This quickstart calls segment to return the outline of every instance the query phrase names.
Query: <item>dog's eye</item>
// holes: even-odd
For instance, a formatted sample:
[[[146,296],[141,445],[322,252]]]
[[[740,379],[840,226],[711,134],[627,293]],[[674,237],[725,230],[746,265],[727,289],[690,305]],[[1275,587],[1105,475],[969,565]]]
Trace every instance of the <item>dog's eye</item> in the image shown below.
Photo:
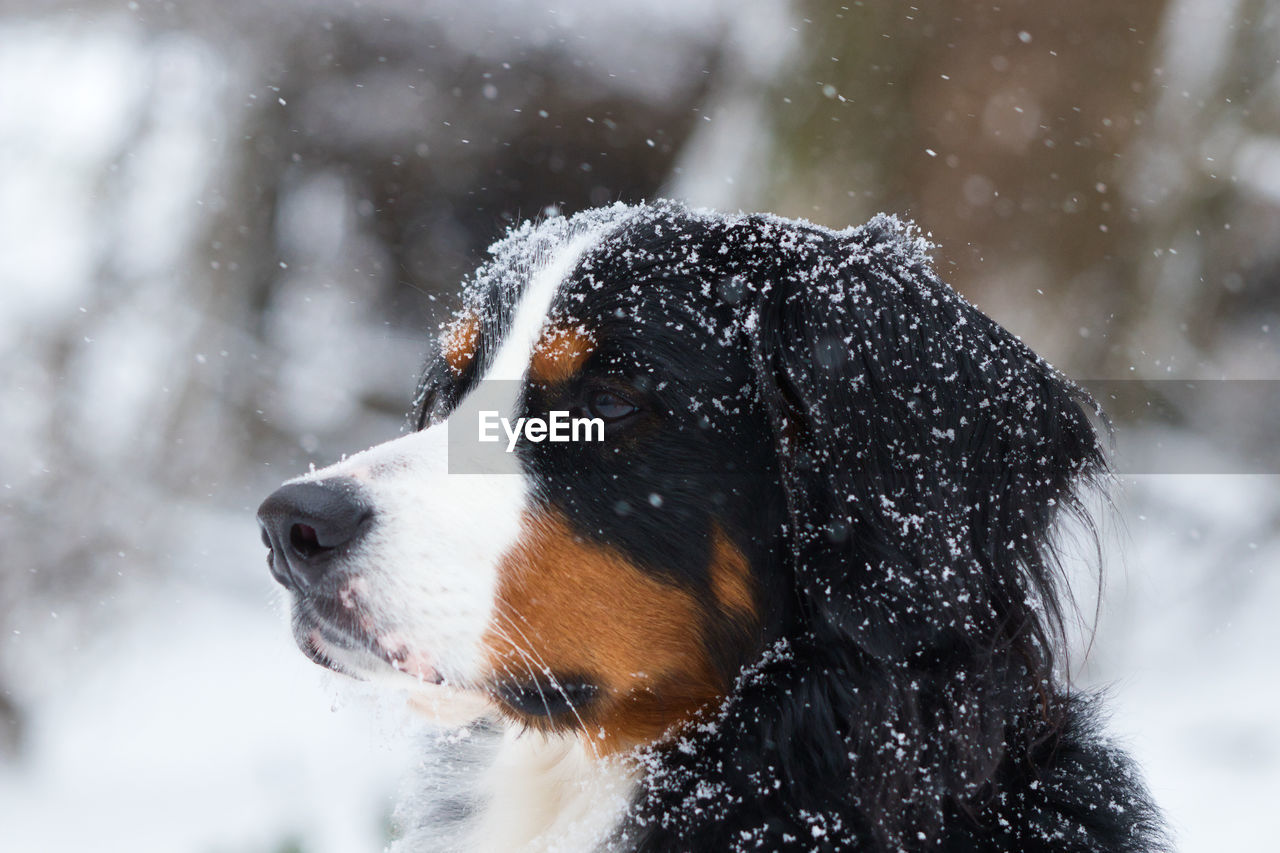
[[[639,407],[620,394],[611,390],[597,389],[588,393],[586,401],[590,416],[602,419],[606,422],[614,422],[627,418],[639,411]]]

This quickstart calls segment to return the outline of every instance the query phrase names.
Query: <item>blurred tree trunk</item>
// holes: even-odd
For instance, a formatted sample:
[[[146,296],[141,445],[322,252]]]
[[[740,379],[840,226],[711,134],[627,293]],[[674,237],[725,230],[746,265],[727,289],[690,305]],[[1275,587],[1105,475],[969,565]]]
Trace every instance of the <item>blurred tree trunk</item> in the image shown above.
[[[940,244],[939,261],[944,278],[1065,367],[1080,375],[1119,370],[1129,356],[1112,328],[1137,310],[1130,285],[1136,275],[1142,224],[1120,196],[1121,175],[1130,167],[1130,146],[1147,119],[1151,71],[1165,0],[1084,0],[1067,5],[1047,0],[924,4],[811,2],[802,4],[802,68],[769,93],[766,132],[775,138],[763,193],[780,212],[843,228],[882,210],[910,215]]]

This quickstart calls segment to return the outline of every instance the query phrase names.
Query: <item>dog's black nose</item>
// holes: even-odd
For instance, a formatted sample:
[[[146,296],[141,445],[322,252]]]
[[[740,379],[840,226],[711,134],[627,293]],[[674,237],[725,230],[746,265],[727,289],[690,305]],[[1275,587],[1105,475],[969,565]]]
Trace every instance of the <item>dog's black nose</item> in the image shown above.
[[[264,542],[271,550],[268,562],[273,577],[287,588],[296,590],[318,583],[334,566],[338,560],[363,533],[373,513],[362,497],[359,484],[345,477],[285,485],[270,495],[260,506],[257,514]]]

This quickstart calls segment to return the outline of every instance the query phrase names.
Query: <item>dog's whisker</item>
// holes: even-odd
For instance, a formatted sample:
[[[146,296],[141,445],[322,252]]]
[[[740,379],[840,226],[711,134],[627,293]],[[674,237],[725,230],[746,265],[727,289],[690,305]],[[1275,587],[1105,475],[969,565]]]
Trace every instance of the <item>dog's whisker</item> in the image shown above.
[[[517,653],[528,657],[538,665],[549,679],[552,687],[558,691],[564,699],[568,709],[577,722],[583,734],[583,741],[597,758],[598,751],[585,723],[567,690],[562,686],[552,670],[535,650],[525,634],[512,617],[512,614],[520,616],[519,612],[504,605],[495,608],[495,614],[506,620],[507,624],[524,638],[526,646],[512,643],[512,647]],[[539,682],[535,677],[535,686]],[[542,690],[538,685],[540,695]],[[511,613],[506,612],[510,609]]]

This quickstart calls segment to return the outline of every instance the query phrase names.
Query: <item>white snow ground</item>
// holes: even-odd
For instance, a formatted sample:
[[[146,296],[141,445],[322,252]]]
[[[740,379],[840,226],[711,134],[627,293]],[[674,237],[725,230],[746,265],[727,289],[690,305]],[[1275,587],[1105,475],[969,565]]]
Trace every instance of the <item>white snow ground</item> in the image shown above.
[[[1108,583],[1095,640],[1078,682],[1108,689],[1112,732],[1138,759],[1183,853],[1275,850],[1269,816],[1280,793],[1280,617],[1280,475],[1145,475],[1125,478],[1107,561]]]
[[[281,595],[267,576],[254,520],[197,510],[177,512],[195,525],[200,543],[222,545],[175,558],[182,564],[171,580],[127,580],[90,618],[108,629],[76,642],[60,623],[77,621],[77,614],[50,614],[48,627],[8,637],[9,652],[21,662],[30,729],[17,763],[0,763],[0,847],[10,853],[280,851],[296,849],[313,853],[380,851],[399,778],[414,758],[406,743],[415,729],[397,696],[365,693],[362,685],[344,683],[301,658],[288,629]]]

